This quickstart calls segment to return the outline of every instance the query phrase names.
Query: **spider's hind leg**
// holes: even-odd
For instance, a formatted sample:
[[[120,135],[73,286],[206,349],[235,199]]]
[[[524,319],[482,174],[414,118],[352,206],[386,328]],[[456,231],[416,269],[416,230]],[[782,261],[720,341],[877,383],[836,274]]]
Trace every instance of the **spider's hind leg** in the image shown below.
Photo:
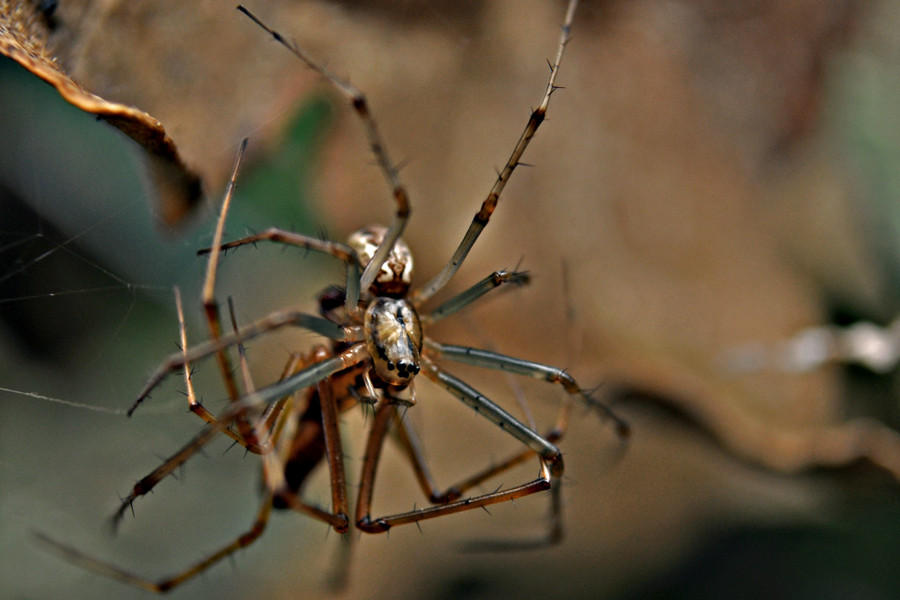
[[[469,252],[488,223],[505,187],[517,166],[521,164],[521,158],[545,117],[553,91],[559,89],[556,82],[564,52],[569,39],[571,28],[578,1],[570,0],[560,36],[556,57],[550,65],[550,75],[540,104],[532,113],[504,167],[498,173],[495,181],[450,260],[434,278],[416,291],[413,297],[414,304],[422,304],[443,288],[452,278],[463,263]]]
[[[325,78],[343,95],[349,100],[364,128],[370,148],[391,190],[396,206],[395,214],[382,243],[366,267],[361,278],[360,286],[363,291],[367,290],[374,280],[406,226],[410,213],[410,203],[407,191],[401,181],[396,167],[389,157],[387,149],[363,92],[348,82],[340,78],[320,63],[314,60],[303,50],[267,25],[255,15],[243,6],[238,6],[238,10],[247,16],[311,69]]]

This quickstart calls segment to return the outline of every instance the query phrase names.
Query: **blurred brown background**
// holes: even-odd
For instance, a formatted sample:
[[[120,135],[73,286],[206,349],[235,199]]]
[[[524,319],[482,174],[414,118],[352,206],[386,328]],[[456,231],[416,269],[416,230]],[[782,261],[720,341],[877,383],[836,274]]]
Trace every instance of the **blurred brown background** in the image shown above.
[[[602,421],[579,414],[565,442],[567,541],[551,549],[503,554],[464,553],[459,544],[479,535],[523,537],[542,529],[547,499],[539,497],[493,508],[355,540],[346,597],[775,597],[826,597],[847,590],[890,598],[892,532],[899,530],[896,481],[855,456],[869,454],[899,471],[896,439],[873,425],[863,436],[842,424],[861,415],[897,424],[894,378],[836,364],[807,373],[728,373],[723,356],[746,343],[774,344],[814,325],[867,319],[886,324],[897,311],[896,178],[900,144],[897,9],[892,3],[646,1],[583,2],[546,120],[502,198],[496,214],[455,281],[456,291],[498,268],[521,266],[534,274],[534,284],[440,325],[436,339],[482,346],[565,367],[629,418],[635,434],[623,453]],[[175,233],[154,225],[152,186],[141,184],[140,154],[131,142],[76,110],[52,104],[54,92],[11,63],[3,65],[3,120],[4,276],[4,358],[0,386],[105,407],[123,408],[178,338],[170,287],[183,286],[194,342],[205,331],[195,304],[204,263],[193,252],[209,241],[213,214],[241,137],[251,136],[250,157],[228,233],[274,225],[341,238],[365,223],[387,221],[394,207],[347,103],[229,5],[218,2],[70,2],[53,12],[49,45],[74,80],[104,98],[138,107],[162,121],[190,166],[203,176],[211,204]],[[248,6],[365,92],[413,201],[408,234],[422,282],[446,262],[541,95],[565,7],[563,2],[267,2]],[[131,420],[6,393],[1,400],[3,597],[136,597],[139,593],[57,561],[30,542],[27,531],[37,528],[148,576],[173,572],[233,538],[251,521],[258,482],[257,461],[219,443],[134,508],[137,517],[114,539],[101,529],[118,496],[199,428],[173,383]],[[298,515],[276,515],[261,542],[173,593],[173,597],[314,597],[321,593],[340,548],[336,535]],[[229,254],[218,297],[233,295],[244,321],[286,304],[307,305],[323,283],[340,280],[335,266],[274,248]],[[447,483],[515,447],[432,389],[414,410],[440,480]],[[424,502],[396,453],[390,453],[380,471],[380,505],[406,508]],[[309,335],[286,335],[251,350],[261,382]],[[531,384],[525,388],[545,423],[552,418],[559,390]],[[504,378],[456,369],[494,398],[511,396]],[[347,415],[348,442],[361,458],[362,418]],[[267,189],[265,180],[279,177],[291,184]],[[310,495],[328,498],[320,481]],[[211,364],[200,375],[216,380]]]

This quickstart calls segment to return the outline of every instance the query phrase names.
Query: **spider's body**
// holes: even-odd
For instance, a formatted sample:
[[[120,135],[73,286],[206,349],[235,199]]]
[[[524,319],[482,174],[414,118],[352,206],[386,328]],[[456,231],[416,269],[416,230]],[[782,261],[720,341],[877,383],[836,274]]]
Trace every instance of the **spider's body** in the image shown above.
[[[419,360],[423,342],[422,327],[415,307],[405,299],[412,281],[413,267],[412,253],[404,241],[398,237],[368,290],[362,290],[363,300],[368,296],[372,296],[365,311],[364,320],[365,343],[373,364],[373,371],[384,383],[399,387],[406,387],[420,371]],[[361,272],[366,269],[378,250],[383,245],[387,228],[377,225],[371,225],[355,232],[348,238],[348,245],[356,251]]]
[[[417,313],[411,304],[401,298],[408,292],[412,279],[412,254],[404,241],[399,238],[377,277],[360,300],[366,346],[371,359],[331,376],[330,386],[338,414],[352,408],[368,393],[374,403],[375,387],[382,389],[389,384],[399,391],[408,386],[419,371],[419,354],[422,348],[422,330]],[[291,443],[291,449],[284,465],[286,488],[272,498],[274,507],[282,509],[291,507],[290,499],[298,497],[310,473],[326,459],[325,433],[322,424],[321,400],[317,387],[308,392],[305,409],[298,417],[297,430]],[[320,315],[342,326],[358,324],[354,319],[358,314],[345,311],[346,291],[330,287],[318,295]],[[358,230],[349,236],[348,245],[356,251],[360,271],[364,270],[383,240],[386,228],[375,225]],[[338,355],[349,347],[348,343],[333,341],[329,351]],[[320,347],[312,353],[323,355],[328,352]]]

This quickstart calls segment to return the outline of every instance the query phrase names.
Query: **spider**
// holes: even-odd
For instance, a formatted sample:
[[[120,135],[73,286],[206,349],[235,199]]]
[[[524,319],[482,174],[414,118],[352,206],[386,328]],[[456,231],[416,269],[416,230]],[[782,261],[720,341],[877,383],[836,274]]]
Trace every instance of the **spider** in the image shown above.
[[[112,519],[116,525],[138,497],[143,496],[216,436],[224,433],[262,458],[264,497],[252,526],[233,541],[180,573],[157,581],[148,580],[39,534],[38,538],[70,562],[154,592],[166,592],[259,538],[266,527],[272,508],[290,508],[324,522],[341,534],[352,526],[366,533],[380,533],[397,526],[509,501],[550,489],[552,520],[546,543],[561,539],[560,492],[563,458],[556,444],[565,433],[573,400],[581,401],[611,420],[619,436],[626,437],[629,427],[606,406],[592,399],[565,370],[491,351],[437,342],[426,334],[427,327],[463,309],[497,287],[528,283],[527,272],[498,271],[425,313],[421,308],[452,279],[488,222],[504,188],[548,110],[578,0],[569,1],[557,52],[540,106],[533,111],[508,160],[447,265],[425,285],[412,290],[413,255],[400,237],[410,215],[410,203],[361,91],[330,72],[242,6],[239,10],[349,99],[366,132],[369,144],[391,189],[397,207],[389,227],[373,225],[353,233],[345,244],[273,228],[223,244],[224,227],[247,139],[242,142],[224,197],[211,247],[199,252],[210,255],[201,297],[211,340],[188,348],[180,294],[175,290],[182,351],[171,356],[155,371],[128,412],[130,416],[166,376],[183,370],[190,409],[208,423],[194,438],[133,487]],[[346,273],[346,289],[328,289],[319,295],[320,317],[289,309],[277,312],[239,328],[229,299],[231,333],[224,333],[215,291],[219,257],[226,250],[261,242],[278,243],[327,254],[343,262]],[[524,445],[524,450],[441,491],[427,468],[415,430],[402,414],[416,404],[415,377],[425,376]],[[437,364],[438,358],[559,383],[567,394],[555,425],[543,436]],[[432,506],[373,518],[371,511],[376,472],[384,442],[392,430],[416,477]],[[257,389],[249,377],[243,343],[283,327],[301,327],[330,339],[331,343],[291,357],[279,382]],[[338,415],[358,404],[371,404],[374,415],[368,432],[354,519],[350,520]],[[215,355],[231,404],[223,414],[215,416],[198,401],[191,382],[190,363]],[[535,479],[514,487],[468,496],[469,490],[537,454],[540,471]],[[331,511],[302,500],[300,491],[310,471],[324,460],[329,469],[332,497]],[[237,346],[243,390],[236,379],[227,349]]]

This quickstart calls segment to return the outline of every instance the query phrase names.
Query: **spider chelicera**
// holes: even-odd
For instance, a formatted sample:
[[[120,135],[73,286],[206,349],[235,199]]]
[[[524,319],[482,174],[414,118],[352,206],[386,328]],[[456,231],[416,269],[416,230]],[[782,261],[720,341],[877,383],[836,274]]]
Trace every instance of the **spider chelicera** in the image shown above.
[[[556,444],[565,432],[573,400],[579,400],[611,420],[620,436],[627,435],[628,425],[585,392],[565,370],[481,349],[440,343],[428,337],[426,328],[462,309],[497,287],[527,283],[527,273],[498,271],[429,311],[419,313],[423,306],[452,279],[489,220],[503,190],[546,114],[578,1],[570,2],[546,89],[511,154],[448,264],[424,286],[412,290],[412,253],[400,237],[410,215],[410,203],[361,92],[320,65],[245,8],[237,8],[349,98],[364,127],[372,150],[392,191],[397,207],[390,227],[368,226],[351,235],[346,245],[275,228],[223,244],[223,231],[246,141],[242,143],[223,202],[211,248],[199,251],[210,255],[202,296],[211,340],[188,348],[180,295],[175,291],[183,350],[169,357],[154,373],[127,414],[131,415],[168,374],[183,370],[190,408],[208,423],[197,436],[134,486],[112,519],[116,524],[137,500],[219,434],[225,434],[262,457],[265,497],[250,529],[219,550],[174,576],[154,582],[87,555],[39,533],[39,538],[70,561],[103,574],[155,592],[165,592],[200,573],[223,558],[254,542],[263,533],[272,508],[289,508],[325,522],[341,534],[351,527],[374,534],[397,526],[513,500],[544,490],[551,490],[552,524],[544,542],[555,542],[561,537],[559,486],[564,460]],[[224,333],[214,291],[220,255],[225,250],[264,241],[290,245],[330,255],[345,263],[347,288],[327,290],[319,295],[320,317],[292,310],[279,311],[239,328],[230,309],[232,332]],[[422,375],[465,403],[524,445],[524,450],[442,491],[435,483],[423,457],[417,435],[403,412],[415,403],[414,379]],[[538,378],[562,386],[567,394],[555,426],[541,435],[437,363],[441,359]],[[431,505],[402,513],[372,517],[371,509],[377,466],[388,431],[393,431]],[[249,378],[243,342],[283,327],[301,327],[333,340],[304,354],[293,354],[279,382],[257,389]],[[368,432],[354,519],[350,519],[338,415],[358,403],[372,404],[374,413]],[[215,355],[231,402],[225,413],[215,416],[197,400],[191,380],[190,363]],[[539,458],[539,473],[536,479],[517,486],[467,497],[469,490],[535,455]],[[328,511],[301,499],[301,489],[310,471],[324,460],[328,464],[333,504]],[[242,382],[236,381],[228,349],[238,347]]]

